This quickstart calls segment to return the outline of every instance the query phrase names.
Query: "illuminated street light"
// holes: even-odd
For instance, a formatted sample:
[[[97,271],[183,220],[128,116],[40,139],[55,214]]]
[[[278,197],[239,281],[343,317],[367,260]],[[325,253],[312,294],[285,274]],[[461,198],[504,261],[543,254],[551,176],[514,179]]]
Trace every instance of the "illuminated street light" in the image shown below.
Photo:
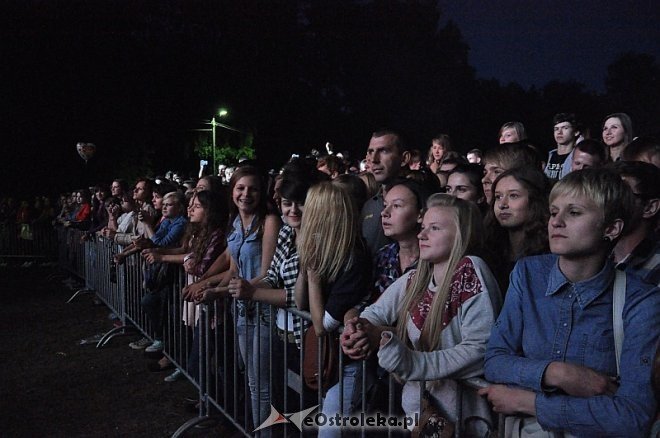
[[[224,108],[220,108],[217,115],[214,115],[210,121],[205,123],[211,125],[212,129],[194,129],[194,131],[201,131],[212,132],[212,149],[213,147],[212,156],[212,167],[214,174],[216,171],[216,127],[224,128],[225,129],[236,132],[241,133],[242,131],[226,124],[220,122],[215,119],[225,117],[228,115],[228,110]]]
[[[216,127],[221,127],[233,131],[241,133],[241,131],[228,125],[216,121],[216,116],[214,115],[210,123],[212,127],[211,132],[212,130],[212,145],[213,149],[212,160],[212,167],[214,174],[217,170],[216,165]],[[218,117],[225,117],[229,112],[225,109],[220,109],[218,113]]]

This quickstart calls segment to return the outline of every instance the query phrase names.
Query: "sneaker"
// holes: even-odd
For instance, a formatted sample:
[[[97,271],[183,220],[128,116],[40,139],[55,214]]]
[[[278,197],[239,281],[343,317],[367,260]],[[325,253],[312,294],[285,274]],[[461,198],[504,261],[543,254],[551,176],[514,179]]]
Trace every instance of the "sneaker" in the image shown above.
[[[143,338],[137,341],[129,343],[129,347],[133,349],[138,350],[144,349],[152,344],[152,341],[145,337],[143,337]]]
[[[166,382],[174,382],[178,380],[183,377],[183,374],[181,370],[177,369],[174,372],[164,378],[165,383]]]
[[[163,342],[159,340],[155,340],[152,344],[145,348],[145,352],[148,353],[152,353],[159,352],[163,350]]]

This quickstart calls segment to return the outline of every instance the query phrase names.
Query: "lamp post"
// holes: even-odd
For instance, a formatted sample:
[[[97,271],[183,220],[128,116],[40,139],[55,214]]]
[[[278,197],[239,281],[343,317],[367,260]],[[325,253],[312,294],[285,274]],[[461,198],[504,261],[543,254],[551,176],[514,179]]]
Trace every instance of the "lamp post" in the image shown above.
[[[217,123],[215,119],[215,114],[211,120],[212,132],[212,171],[214,175],[215,175],[217,171],[216,164],[216,125]]]
[[[226,129],[232,131],[236,132],[241,133],[242,131],[226,124],[220,122],[216,119],[224,117],[228,115],[228,111],[224,108],[219,110],[217,115],[213,115],[212,120],[203,122],[206,124],[211,125],[211,129],[192,129],[196,131],[212,132],[212,160],[213,172],[215,173],[217,169],[216,166],[216,128],[218,127]]]
[[[213,149],[212,156],[212,167],[214,174],[217,170],[216,165],[216,127],[221,127],[233,131],[241,133],[241,131],[228,125],[216,121],[216,114],[212,118],[210,123],[212,127],[212,145]],[[218,111],[217,117],[223,117],[227,116],[228,112],[226,109],[222,108]]]

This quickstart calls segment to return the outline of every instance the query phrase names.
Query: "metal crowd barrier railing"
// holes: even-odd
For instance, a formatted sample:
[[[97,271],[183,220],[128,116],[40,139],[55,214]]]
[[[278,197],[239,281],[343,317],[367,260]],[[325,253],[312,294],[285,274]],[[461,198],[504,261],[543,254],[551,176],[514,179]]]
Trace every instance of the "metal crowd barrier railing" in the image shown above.
[[[58,263],[61,268],[76,276],[81,279],[85,279],[86,275],[85,266],[86,257],[85,250],[85,246],[81,239],[84,235],[83,231],[59,226],[56,229],[58,244]]]
[[[231,341],[237,346],[236,325],[235,306],[235,301],[226,298],[209,305],[201,305],[199,322],[202,341],[197,351],[199,359],[199,380],[197,386],[199,393],[200,405],[198,416],[185,423],[172,436],[181,437],[191,428],[208,420],[214,409],[220,412],[245,436],[257,436],[253,431],[265,418],[255,419],[250,423],[249,404],[250,393],[245,373],[240,373],[236,348],[231,348]],[[290,327],[285,327],[286,336],[277,339],[274,317],[268,321],[268,342],[271,354],[260,358],[268,363],[271,408],[278,411],[275,418],[271,415],[268,419],[273,421],[281,412],[289,420],[283,422],[284,431],[277,431],[285,436],[309,436],[311,430],[298,427],[304,418],[299,418],[299,422],[291,421],[290,415],[318,405],[319,413],[324,400],[321,384],[316,392],[305,390],[301,373],[305,347],[302,343],[300,350],[293,348],[297,365],[291,370],[291,349],[287,348]],[[338,345],[340,416],[359,416],[367,411],[367,378],[358,379],[361,397],[356,406],[358,412],[348,412],[343,403],[343,356]],[[459,387],[456,405],[457,418],[463,418],[461,394],[466,391],[475,391],[490,384],[479,377],[458,381]],[[400,417],[404,415],[395,395],[396,380],[390,375],[386,377],[388,381],[387,412],[380,413],[389,417]],[[295,316],[311,322],[310,314],[293,309],[279,309]],[[463,423],[457,420],[454,433],[455,438],[464,436]],[[400,426],[387,429],[387,435],[392,436],[401,431]],[[367,376],[368,361],[361,361],[362,376]],[[362,425],[359,435],[363,437],[373,433]],[[276,343],[280,343],[282,348],[277,350],[281,358],[274,357]],[[279,378],[283,378],[282,388],[273,389]],[[321,370],[322,366],[319,348],[318,375],[322,375]],[[272,312],[277,312],[277,308],[264,305]],[[490,432],[494,431],[496,425],[489,424]],[[261,430],[259,436],[271,436]],[[239,402],[241,394],[244,399],[244,403]],[[261,339],[258,333],[254,338]],[[249,362],[250,358],[246,356],[245,361]],[[257,374],[256,381],[261,381]],[[420,393],[421,401],[423,389]],[[194,379],[188,374],[189,379]]]
[[[251,350],[245,347],[246,355],[244,362],[240,357],[237,321],[241,312],[236,300],[227,298],[217,300],[210,304],[195,305],[182,300],[181,290],[190,282],[182,268],[178,268],[173,282],[167,290],[164,306],[166,315],[163,325],[164,354],[197,389],[199,400],[198,414],[179,428],[172,437],[182,436],[191,428],[213,420],[214,411],[218,411],[245,436],[256,436],[254,430],[264,418],[254,418],[251,422],[250,389],[244,363],[250,363],[255,351],[261,351],[262,341],[268,344],[268,355],[260,355],[255,378],[257,383],[261,381],[264,368],[269,373],[267,382],[271,408],[283,414],[294,413],[294,417],[287,416],[283,426],[285,435],[309,436],[310,431],[298,427],[304,418],[295,418],[295,413],[318,404],[319,413],[324,400],[321,384],[316,392],[306,389],[302,377],[304,344],[299,350],[290,334],[293,330],[286,316],[284,331],[278,329],[275,322],[277,311],[291,313],[293,317],[311,321],[309,313],[257,304],[255,311],[258,323],[255,327],[256,344]],[[96,347],[103,347],[116,335],[126,334],[133,327],[149,338],[153,338],[153,328],[140,305],[144,293],[142,272],[145,264],[142,258],[136,255],[128,258],[124,264],[113,269],[109,260],[122,248],[101,238],[80,244],[80,232],[73,230],[59,231],[60,240],[72,245],[67,251],[60,251],[62,267],[76,273],[82,267],[86,286],[121,319],[122,324],[104,335]],[[462,418],[462,393],[489,385],[484,379],[469,379],[459,382],[456,410],[458,418]],[[387,376],[389,386],[386,416],[403,416],[394,391],[396,384],[392,376]],[[362,396],[356,405],[358,413],[346,413],[346,407],[340,401],[340,415],[359,415],[367,410],[367,380],[363,378],[358,381]],[[343,356],[339,347],[339,401],[343,400]],[[463,436],[463,429],[459,420],[454,433],[455,438]],[[362,360],[362,375],[366,377],[370,364]],[[270,436],[269,428],[258,431],[260,437]],[[501,415],[498,420],[500,436],[503,431],[503,421]],[[387,436],[397,433],[397,427],[388,429]],[[372,435],[363,426],[360,436]],[[264,317],[264,310],[270,312],[271,318]],[[319,376],[322,367],[319,349]],[[261,336],[261,330],[267,330],[266,336]],[[267,366],[262,366],[262,361],[267,361]]]
[[[58,242],[57,235],[50,223],[21,224],[9,223],[0,223],[0,258],[41,259],[56,259],[58,248]]]

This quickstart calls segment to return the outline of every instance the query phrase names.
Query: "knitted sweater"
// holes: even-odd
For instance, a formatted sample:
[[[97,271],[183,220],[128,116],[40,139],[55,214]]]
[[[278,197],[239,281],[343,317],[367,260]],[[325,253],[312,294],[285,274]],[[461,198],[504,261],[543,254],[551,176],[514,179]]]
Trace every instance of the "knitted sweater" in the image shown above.
[[[451,421],[456,421],[456,384],[452,379],[464,379],[483,375],[483,359],[491,329],[501,305],[501,295],[495,279],[485,262],[477,257],[469,256],[462,259],[452,277],[451,290],[443,311],[441,343],[437,350],[430,352],[418,351],[422,325],[420,321],[424,312],[428,312],[437,287],[431,282],[423,299],[413,313],[409,313],[406,323],[409,340],[415,349],[411,350],[405,343],[390,332],[391,338],[378,352],[379,363],[383,368],[407,381],[402,393],[402,405],[406,414],[411,415],[419,411],[420,391],[419,380],[431,381],[426,386],[439,404],[447,413]],[[384,326],[395,325],[409,280],[414,272],[401,277],[387,289],[377,302],[365,309],[360,316],[374,324]],[[466,391],[463,396],[463,416],[475,415],[491,421],[487,402],[473,391]]]

